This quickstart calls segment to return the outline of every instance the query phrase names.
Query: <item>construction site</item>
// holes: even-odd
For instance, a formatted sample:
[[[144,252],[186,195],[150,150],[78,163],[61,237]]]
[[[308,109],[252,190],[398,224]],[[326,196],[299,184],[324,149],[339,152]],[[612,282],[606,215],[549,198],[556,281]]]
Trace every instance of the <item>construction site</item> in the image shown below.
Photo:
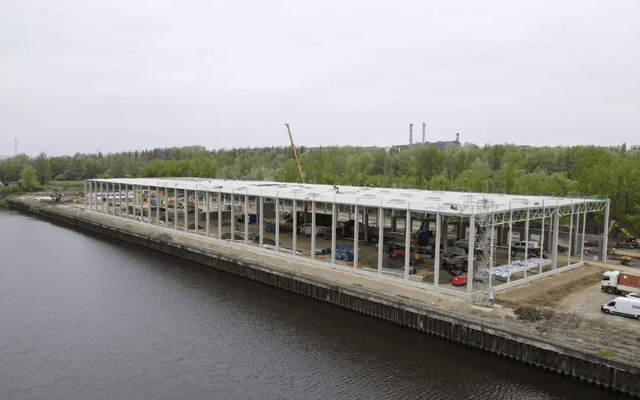
[[[115,179],[86,181],[84,205],[86,209],[167,228],[299,260],[470,299],[477,304],[486,304],[493,299],[494,293],[526,282],[581,266],[586,258],[607,261],[608,201],[590,198],[563,198],[358,187],[182,178],[161,179]],[[593,226],[596,213],[600,213],[601,228],[595,233],[587,233],[587,220]]]
[[[432,191],[187,178],[158,179],[98,179],[85,181],[85,192],[50,195],[29,194],[9,201],[12,207],[104,236],[146,247],[353,310],[484,349],[525,362],[630,393],[640,393],[640,371],[635,366],[640,359],[639,320],[606,313],[604,306],[613,303],[622,292],[640,292],[640,277],[635,266],[640,258],[640,243],[608,215],[609,200],[589,198],[563,198]],[[620,286],[635,278],[636,290]]]

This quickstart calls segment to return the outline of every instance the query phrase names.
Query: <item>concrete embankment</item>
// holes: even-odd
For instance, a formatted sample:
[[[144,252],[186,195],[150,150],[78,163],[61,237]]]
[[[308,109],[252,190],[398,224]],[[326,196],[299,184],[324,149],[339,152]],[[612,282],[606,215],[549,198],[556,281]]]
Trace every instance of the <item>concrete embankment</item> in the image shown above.
[[[337,270],[245,248],[135,221],[122,219],[69,206],[60,206],[49,209],[18,200],[9,200],[11,208],[36,214],[44,218],[60,222],[76,228],[139,245],[306,296],[427,333],[506,358],[617,392],[640,397],[640,368],[576,349],[551,343],[507,329],[489,321],[472,317],[461,310],[472,308],[461,299],[446,299],[452,306],[447,309],[439,305],[433,293],[426,293],[421,289],[379,280],[358,274]]]

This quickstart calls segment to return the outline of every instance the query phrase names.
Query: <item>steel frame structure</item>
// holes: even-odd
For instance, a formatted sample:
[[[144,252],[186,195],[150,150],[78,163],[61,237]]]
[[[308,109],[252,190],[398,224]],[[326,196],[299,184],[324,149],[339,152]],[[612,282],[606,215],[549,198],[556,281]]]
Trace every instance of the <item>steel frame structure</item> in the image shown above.
[[[127,211],[132,208],[134,219],[166,229],[182,229],[189,234],[186,217],[183,228],[178,226],[178,206],[173,209],[173,224],[169,224],[169,208],[165,207],[163,225],[159,206],[153,217],[150,200],[144,210],[143,192],[157,191],[156,201],[160,204],[160,193],[164,193],[164,203],[169,204],[168,192],[182,193],[186,202],[190,193],[194,193],[196,214],[193,234],[200,237],[198,213],[201,197],[207,208],[203,232],[208,239],[229,241],[235,245],[248,247],[248,234],[241,241],[234,240],[236,203],[244,204],[244,232],[248,233],[248,199],[255,198],[260,232],[264,232],[265,205],[268,199],[275,200],[275,215],[279,217],[281,200],[291,201],[294,216],[300,201],[311,209],[311,232],[316,232],[317,204],[331,205],[332,223],[332,250],[336,249],[336,235],[337,215],[346,208],[356,217],[356,221],[367,222],[369,215],[377,215],[378,241],[378,270],[375,272],[358,268],[358,254],[359,222],[354,225],[354,259],[352,269],[336,263],[335,251],[331,252],[331,262],[322,265],[467,298],[482,304],[491,299],[493,292],[582,265],[584,258],[584,249],[586,214],[605,211],[602,240],[601,260],[606,261],[607,231],[609,221],[609,200],[582,198],[562,198],[543,196],[514,196],[510,195],[357,187],[269,182],[224,180],[192,178],[169,178],[139,179],[85,179],[85,209],[122,217],[121,208],[104,208],[105,200],[125,197]],[[446,231],[451,219],[457,220],[461,227],[468,225],[469,233],[468,264],[468,280],[465,292],[439,286],[439,268],[434,268],[434,283],[430,284],[409,279],[410,251],[405,251],[404,273],[401,278],[383,273],[382,251],[383,245],[384,215],[390,210],[392,219],[404,214],[405,236],[405,248],[410,249],[412,229],[416,214],[435,217],[435,265],[440,265],[442,246],[446,251]],[[492,276],[497,245],[496,228],[509,227],[508,251],[511,263],[511,240],[514,224],[525,222],[525,240],[529,240],[531,220],[542,220],[541,242],[549,241],[552,256],[551,269],[543,273],[541,262],[538,274],[529,277],[525,268],[524,278],[494,287]],[[211,237],[210,205],[213,194],[216,198],[218,237],[222,231],[222,203],[230,198],[231,226],[231,238]],[[288,251],[279,246],[279,223],[275,223],[275,247],[265,244],[261,233],[258,246],[251,249],[294,258],[304,262],[321,263],[312,255],[309,259],[298,256],[296,249],[296,234],[293,235],[293,251]],[[566,266],[557,266],[557,246],[560,226],[559,218],[571,216],[568,262]],[[577,254],[581,215],[583,219],[580,259],[572,264],[571,256]],[[311,248],[315,249],[315,235],[311,235]],[[545,234],[545,223],[548,219],[549,234]],[[475,249],[479,249],[481,256],[476,258]],[[480,277],[476,286],[472,277]],[[298,227],[294,217],[294,234]],[[528,255],[525,250],[525,262]]]

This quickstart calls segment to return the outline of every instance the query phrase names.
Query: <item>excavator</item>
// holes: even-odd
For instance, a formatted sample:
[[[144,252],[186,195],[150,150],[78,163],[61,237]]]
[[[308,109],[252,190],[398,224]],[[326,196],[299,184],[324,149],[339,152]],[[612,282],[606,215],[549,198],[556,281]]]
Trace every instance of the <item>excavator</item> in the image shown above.
[[[626,235],[626,237],[618,241],[615,247],[618,248],[627,248],[640,249],[640,240],[636,239],[630,232],[623,227],[616,221],[612,220],[609,227],[607,235],[610,235],[614,227],[618,228],[622,233]]]

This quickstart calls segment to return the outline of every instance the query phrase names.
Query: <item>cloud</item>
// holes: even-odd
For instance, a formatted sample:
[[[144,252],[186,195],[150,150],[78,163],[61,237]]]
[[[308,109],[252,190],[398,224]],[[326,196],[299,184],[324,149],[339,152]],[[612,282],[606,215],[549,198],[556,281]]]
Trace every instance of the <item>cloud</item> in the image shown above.
[[[0,99],[0,154],[13,152],[13,138],[17,136],[21,151],[34,155],[42,151],[55,155],[100,150],[108,152],[199,144],[208,148],[288,145],[283,123],[290,122],[300,145],[388,145],[408,142],[408,123],[426,123],[430,140],[450,140],[460,131],[462,140],[480,144],[505,142],[556,145],[633,143],[640,126],[640,67],[640,3],[633,1],[546,1],[528,2],[494,1],[315,2],[190,1],[174,2],[94,1],[87,3],[58,0],[42,2],[12,2],[0,0],[10,12],[0,17],[1,72]]]

